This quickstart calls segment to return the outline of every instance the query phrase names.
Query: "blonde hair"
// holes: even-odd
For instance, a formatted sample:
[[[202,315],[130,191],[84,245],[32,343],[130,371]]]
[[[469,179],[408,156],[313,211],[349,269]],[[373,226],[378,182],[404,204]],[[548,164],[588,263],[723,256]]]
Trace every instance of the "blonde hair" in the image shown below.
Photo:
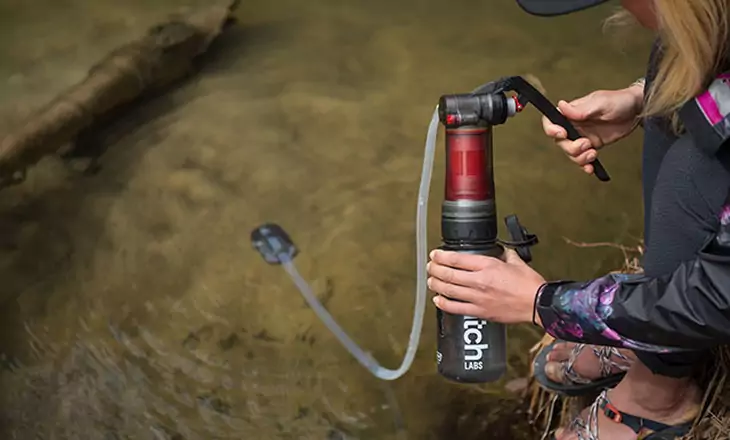
[[[726,66],[728,49],[730,0],[654,0],[662,49],[662,53],[656,77],[647,93],[647,99],[643,115],[666,116],[676,119],[676,111],[685,103],[703,91]]]

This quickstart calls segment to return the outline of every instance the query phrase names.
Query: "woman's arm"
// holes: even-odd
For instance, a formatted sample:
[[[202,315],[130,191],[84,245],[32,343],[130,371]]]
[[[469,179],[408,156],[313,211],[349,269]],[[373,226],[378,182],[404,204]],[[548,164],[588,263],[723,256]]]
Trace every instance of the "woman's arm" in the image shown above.
[[[565,282],[549,283],[540,294],[538,311],[547,331],[563,339],[624,347],[656,352],[676,351],[680,349],[702,349],[730,340],[730,225],[729,192],[730,186],[730,173],[726,167],[730,162],[730,143],[720,152],[718,144],[708,137],[700,138],[696,134],[680,136],[663,156],[660,169],[651,190],[651,203],[644,206],[649,215],[646,236],[648,248],[644,258],[645,275],[612,274],[584,283]],[[696,120],[690,127],[702,127]]]
[[[648,236],[647,275],[612,274],[587,282],[555,282],[546,284],[535,294],[544,279],[521,260],[508,252],[505,261],[481,256],[441,251],[432,253],[429,265],[429,288],[440,295],[433,299],[437,307],[449,313],[477,316],[495,322],[509,323],[529,321],[534,310],[548,333],[565,340],[631,348],[649,352],[664,352],[696,350],[730,342],[730,210],[721,208],[726,201],[730,182],[730,102],[714,105],[729,112],[721,122],[703,131],[701,118],[706,117],[699,105],[692,101],[683,110],[683,119],[689,132],[679,138],[664,157],[652,199],[650,229]],[[719,231],[718,238],[707,246],[708,238]]]
[[[645,96],[646,78],[642,76],[629,86],[628,89],[635,97],[637,109],[637,115],[642,113],[645,101]],[[637,118],[637,125],[643,127],[643,118]]]
[[[730,252],[718,242],[729,237],[730,227],[724,225],[718,240],[712,243],[694,260],[683,263],[672,273],[666,276],[653,278],[640,275],[612,274],[586,283],[558,282],[546,284],[538,294],[536,309],[543,326],[549,334],[564,340],[635,349],[651,352],[667,352],[703,349],[730,342]]]

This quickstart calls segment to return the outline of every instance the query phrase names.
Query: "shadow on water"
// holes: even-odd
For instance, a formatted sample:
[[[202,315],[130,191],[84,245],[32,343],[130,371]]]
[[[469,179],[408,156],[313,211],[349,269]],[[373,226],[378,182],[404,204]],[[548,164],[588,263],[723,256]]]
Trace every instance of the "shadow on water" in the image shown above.
[[[163,94],[145,99],[92,133],[70,161],[46,160],[31,172],[28,182],[0,193],[0,294],[1,308],[0,439],[208,439],[425,440],[494,438],[529,439],[519,401],[503,391],[504,382],[526,374],[525,354],[537,335],[527,327],[510,329],[510,374],[490,388],[449,384],[435,374],[432,308],[427,312],[422,347],[410,373],[395,383],[372,379],[340,346],[306,306],[281,268],[268,266],[249,248],[248,232],[263,221],[282,222],[302,250],[297,266],[345,329],[384,364],[393,367],[400,359],[410,326],[413,283],[413,218],[424,131],[438,93],[467,90],[486,77],[504,75],[483,52],[484,43],[517,70],[543,69],[553,96],[582,93],[560,78],[577,63],[567,50],[530,49],[541,39],[560,39],[536,26],[533,38],[499,46],[499,37],[523,25],[516,11],[469,4],[478,11],[444,9],[433,0],[383,11],[391,2],[246,2],[237,20],[203,58],[199,73]],[[159,20],[175,2],[134,1],[124,7],[75,1],[34,14],[18,0],[0,0],[0,6],[29,21],[0,29],[12,35],[53,25],[58,38],[34,37],[0,44],[12,80],[0,86],[9,96],[0,113],[2,128],[11,128],[15,107],[35,107],[75,80],[104,53]],[[580,240],[615,240],[637,229],[632,210],[606,214],[596,196],[609,190],[573,182],[581,177],[535,169],[531,174],[502,173],[497,177],[503,212],[516,210],[550,251],[535,250],[545,272],[556,274],[567,264],[571,275],[588,276],[613,262],[596,254],[596,263],[560,244],[560,234]],[[564,166],[564,158],[534,145],[544,139],[524,128],[539,121],[534,115],[500,131],[495,166],[513,171],[524,165]],[[547,209],[569,208],[576,202],[585,204],[589,223],[544,216]],[[634,77],[629,61],[610,61],[616,84]],[[637,170],[609,157],[606,165],[619,182]],[[438,241],[438,202],[431,203],[430,241]],[[94,155],[101,166],[92,173],[81,173],[75,166]],[[76,30],[56,24],[77,14],[85,16]],[[634,193],[631,182],[614,190],[612,201]],[[456,40],[464,27],[474,28],[475,38]],[[433,199],[438,199],[441,176],[434,176]],[[572,200],[552,200],[546,194],[566,193]],[[576,20],[565,32],[583,33]],[[564,258],[545,258],[545,251]]]

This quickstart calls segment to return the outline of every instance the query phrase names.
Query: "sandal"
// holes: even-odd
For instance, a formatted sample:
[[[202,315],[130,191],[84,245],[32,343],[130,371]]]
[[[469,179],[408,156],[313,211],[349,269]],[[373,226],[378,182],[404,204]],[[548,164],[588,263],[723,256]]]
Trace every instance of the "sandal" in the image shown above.
[[[617,349],[612,347],[592,346],[585,344],[576,344],[571,351],[570,358],[562,363],[563,375],[568,382],[564,383],[556,382],[548,377],[545,370],[548,354],[554,349],[554,345],[564,341],[554,341],[540,350],[533,363],[534,377],[541,386],[549,391],[573,397],[587,394],[616,386],[623,378],[630,366],[629,360]],[[592,380],[584,377],[575,372],[573,367],[576,360],[585,347],[591,347],[599,362],[600,370],[600,378]],[[617,373],[611,373],[615,369],[621,370]],[[613,360],[614,356],[623,362]]]
[[[638,435],[637,440],[673,440],[682,438],[689,433],[693,425],[693,420],[676,425],[669,425],[648,419],[642,418],[622,412],[615,408],[608,399],[606,390],[604,390],[589,408],[587,422],[579,416],[572,421],[568,427],[568,431],[577,434],[579,440],[600,440],[598,436],[598,419],[599,411],[616,423],[624,424],[630,428]],[[556,440],[556,435],[552,434],[549,440]]]

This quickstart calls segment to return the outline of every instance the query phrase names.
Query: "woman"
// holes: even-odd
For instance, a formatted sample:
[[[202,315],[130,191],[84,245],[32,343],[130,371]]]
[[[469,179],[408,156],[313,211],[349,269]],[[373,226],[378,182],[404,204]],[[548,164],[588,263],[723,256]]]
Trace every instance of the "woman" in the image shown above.
[[[730,162],[726,149],[719,148],[730,135],[725,129],[730,102],[715,102],[730,90],[718,76],[729,67],[725,56],[728,42],[728,0],[623,0],[621,5],[645,27],[656,30],[659,38],[651,57],[645,86],[640,82],[622,91],[596,92],[570,104],[560,102],[560,109],[587,138],[573,142],[565,140],[565,131],[545,121],[545,131],[589,174],[596,149],[622,138],[634,129],[637,116],[642,115],[645,134],[643,165],[646,251],[644,276],[606,276],[587,283],[547,282],[509,250],[504,261],[484,257],[436,251],[431,255],[429,287],[438,294],[434,304],[447,312],[473,315],[504,323],[536,321],[554,336],[564,340],[623,348],[610,351],[600,349],[579,351],[574,369],[547,372],[554,381],[600,382],[606,376],[616,376],[631,363],[627,374],[616,387],[606,392],[565,431],[558,434],[557,439],[634,439],[653,431],[646,439],[678,438],[687,432],[697,410],[701,393],[689,378],[693,367],[705,353],[692,350],[730,341],[730,292],[716,290],[730,287],[730,262],[722,256],[725,234],[716,234],[724,226],[730,235],[730,217],[722,211],[730,189]],[[565,0],[561,1],[517,0],[530,13],[556,16],[600,3],[596,0]],[[571,351],[562,345],[549,354],[552,360],[565,361]],[[548,371],[560,365],[550,361]],[[584,374],[576,374],[580,363]],[[632,350],[639,360],[632,362]]]

